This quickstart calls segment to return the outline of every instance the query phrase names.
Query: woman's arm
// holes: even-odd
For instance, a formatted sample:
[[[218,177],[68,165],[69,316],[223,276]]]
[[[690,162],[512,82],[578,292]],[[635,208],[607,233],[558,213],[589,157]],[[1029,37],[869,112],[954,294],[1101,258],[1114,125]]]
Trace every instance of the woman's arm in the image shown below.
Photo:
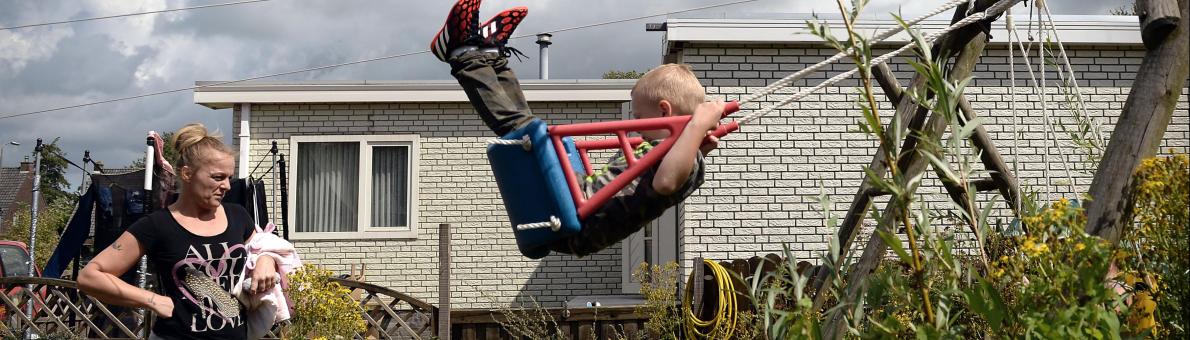
[[[147,308],[164,317],[172,317],[173,301],[169,298],[129,284],[119,278],[135,264],[146,251],[132,234],[124,232],[112,245],[105,249],[87,264],[79,274],[78,285],[83,292],[105,303],[129,307]]]
[[[252,271],[250,289],[252,294],[259,294],[273,288],[278,281],[278,271],[275,259],[270,256],[259,256]],[[248,239],[250,241],[256,235],[254,230]]]

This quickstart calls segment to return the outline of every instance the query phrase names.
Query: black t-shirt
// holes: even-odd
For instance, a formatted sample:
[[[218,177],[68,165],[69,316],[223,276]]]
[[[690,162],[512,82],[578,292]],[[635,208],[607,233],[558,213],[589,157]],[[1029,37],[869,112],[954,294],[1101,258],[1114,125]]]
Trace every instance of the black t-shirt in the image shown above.
[[[238,304],[226,304],[232,286],[241,278],[247,258],[246,241],[254,229],[250,215],[241,205],[223,204],[228,224],[224,232],[214,236],[201,236],[193,234],[180,225],[168,209],[155,212],[131,225],[128,230],[146,250],[149,262],[160,279],[162,292],[173,300],[174,306],[172,318],[158,318],[153,328],[154,333],[168,339],[246,339],[246,321],[240,316],[227,316],[228,306],[239,309],[238,315],[243,315],[244,311]],[[196,280],[205,280],[209,283],[212,278],[225,295],[212,297],[219,292],[197,288]]]

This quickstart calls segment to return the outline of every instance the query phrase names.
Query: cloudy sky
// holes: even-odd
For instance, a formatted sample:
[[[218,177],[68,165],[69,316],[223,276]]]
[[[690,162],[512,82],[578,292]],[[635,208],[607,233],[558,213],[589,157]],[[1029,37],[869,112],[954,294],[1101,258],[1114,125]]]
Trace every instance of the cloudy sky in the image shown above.
[[[272,0],[264,2],[177,12],[0,31],[0,116],[191,86],[198,80],[229,80],[389,55],[425,50],[453,0]],[[84,149],[110,167],[124,166],[143,153],[143,134],[150,130],[171,131],[189,122],[201,122],[229,136],[232,124],[230,110],[212,110],[193,104],[191,91],[0,120],[0,143],[18,142],[22,145],[4,147],[3,165],[12,166],[31,153],[35,138],[57,139],[68,157],[80,164]],[[551,78],[597,78],[606,70],[645,70],[660,63],[661,33],[644,31],[644,23],[664,21],[660,17],[556,34],[551,53]],[[528,5],[531,14],[516,33],[524,34],[728,2],[732,0],[486,0],[481,8],[484,19],[505,7]],[[220,3],[234,0],[0,0],[0,27],[4,27]],[[283,77],[274,80],[390,80],[449,79],[448,68],[427,53],[407,57]],[[750,3],[687,13],[679,17],[727,17],[777,13],[835,13],[834,1],[802,0],[761,0]],[[1105,14],[1126,0],[1050,0],[1055,14]],[[939,5],[943,0],[872,0],[866,12],[877,16],[900,9],[908,16]],[[515,67],[524,77],[536,77],[536,61],[530,60]],[[536,55],[532,38],[514,41],[512,45]],[[82,173],[74,170],[68,178],[77,184]]]

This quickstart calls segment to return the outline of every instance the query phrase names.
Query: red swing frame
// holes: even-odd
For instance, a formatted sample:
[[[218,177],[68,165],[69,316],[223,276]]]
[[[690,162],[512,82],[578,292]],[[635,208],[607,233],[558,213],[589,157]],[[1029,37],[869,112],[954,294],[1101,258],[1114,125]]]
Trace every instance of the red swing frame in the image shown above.
[[[669,117],[549,126],[548,131],[553,143],[578,212],[579,220],[584,219],[645,171],[659,162],[672,147],[692,117],[691,115]],[[626,171],[618,176],[610,183],[596,192],[590,199],[584,197],[562,142],[562,138],[566,137],[594,135],[614,133],[616,138],[588,141],[575,141],[574,143],[587,174],[593,173],[588,156],[588,150],[620,149],[628,164]],[[644,157],[637,159],[634,152],[635,148],[645,141],[640,137],[628,137],[627,132],[667,129],[673,138],[667,138],[661,143],[651,149]],[[721,125],[710,134],[720,138],[739,129],[739,123],[734,121]],[[740,109],[737,101],[726,102],[721,119]]]

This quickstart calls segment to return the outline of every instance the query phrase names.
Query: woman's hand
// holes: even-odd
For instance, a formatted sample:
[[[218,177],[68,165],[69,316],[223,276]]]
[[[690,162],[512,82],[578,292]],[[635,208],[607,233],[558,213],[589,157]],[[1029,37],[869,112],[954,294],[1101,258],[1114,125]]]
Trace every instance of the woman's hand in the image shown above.
[[[174,307],[173,301],[169,297],[153,293],[149,293],[151,294],[146,302],[146,306],[161,318],[171,318]]]
[[[255,267],[252,272],[250,291],[253,295],[265,292],[274,287],[279,277],[277,272],[275,259],[269,256],[260,256],[257,261]]]

